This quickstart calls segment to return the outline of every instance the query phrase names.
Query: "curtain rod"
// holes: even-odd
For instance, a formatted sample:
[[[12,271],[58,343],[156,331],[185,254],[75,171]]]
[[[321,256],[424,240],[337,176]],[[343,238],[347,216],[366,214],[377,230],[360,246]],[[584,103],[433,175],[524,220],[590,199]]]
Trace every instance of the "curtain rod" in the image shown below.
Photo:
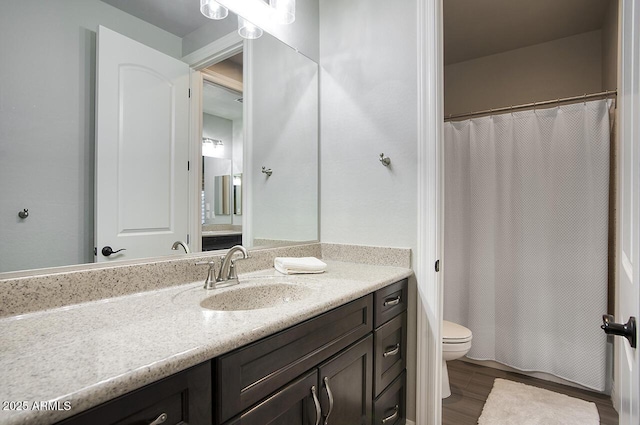
[[[503,112],[527,109],[542,106],[580,101],[585,101],[593,99],[613,96],[617,96],[617,90],[613,90],[611,91],[607,91],[570,97],[556,99],[552,100],[523,104],[512,106],[460,114],[452,115],[451,114],[444,119],[445,122],[462,118],[470,118],[484,115],[488,115]]]

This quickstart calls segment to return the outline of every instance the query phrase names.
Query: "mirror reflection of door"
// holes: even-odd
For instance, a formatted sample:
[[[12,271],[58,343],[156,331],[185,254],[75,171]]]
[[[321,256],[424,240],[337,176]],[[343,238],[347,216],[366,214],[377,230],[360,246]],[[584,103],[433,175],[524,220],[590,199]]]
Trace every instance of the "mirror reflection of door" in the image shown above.
[[[242,203],[241,199],[243,132],[242,52],[202,70],[203,82],[202,113],[202,179],[201,198],[203,250],[228,248],[242,242]]]

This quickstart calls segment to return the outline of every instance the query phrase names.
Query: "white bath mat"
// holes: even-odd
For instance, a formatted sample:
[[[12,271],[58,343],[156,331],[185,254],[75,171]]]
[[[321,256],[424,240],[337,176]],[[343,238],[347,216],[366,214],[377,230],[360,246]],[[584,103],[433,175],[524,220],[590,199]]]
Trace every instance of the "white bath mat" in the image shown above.
[[[495,379],[493,388],[485,404],[481,415],[478,421],[478,425],[599,425],[600,422],[596,404],[565,395],[516,382],[500,379]]]

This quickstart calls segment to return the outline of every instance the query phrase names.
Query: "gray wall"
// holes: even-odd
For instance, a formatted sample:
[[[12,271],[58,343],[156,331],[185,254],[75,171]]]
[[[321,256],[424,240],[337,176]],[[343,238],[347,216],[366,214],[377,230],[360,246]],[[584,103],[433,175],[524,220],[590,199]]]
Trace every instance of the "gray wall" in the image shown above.
[[[416,2],[391,2],[380,0],[321,0],[320,5],[321,124],[321,242],[342,243],[412,248],[414,253],[417,245],[417,89]],[[415,331],[416,321],[415,302],[410,302],[408,314],[408,418],[415,418]],[[384,167],[378,160],[380,152],[391,158],[391,167]],[[410,298],[416,300],[415,281],[410,281]]]
[[[253,41],[246,65],[249,69],[252,90],[246,98],[251,112],[245,119],[253,130],[251,157],[252,219],[254,239],[305,241],[318,240],[318,65],[272,37],[265,36]],[[260,171],[262,166],[273,169],[273,175],[268,177]]]
[[[602,35],[600,29],[552,41],[479,58],[446,66],[444,75],[445,115],[464,113],[546,100],[568,97],[601,91],[602,83]]]
[[[4,271],[93,262],[94,111],[95,53],[96,30],[100,24],[175,57],[181,57],[181,39],[97,0],[22,0],[3,2],[0,17],[0,153],[0,271]],[[22,222],[16,215],[23,208],[29,208],[30,217]]]
[[[223,149],[216,151],[216,157],[230,159],[232,159],[234,150],[233,131],[233,121],[225,118],[205,113],[203,113],[203,137],[221,140],[224,142]]]
[[[234,150],[233,131],[233,121],[203,112],[203,137],[222,140],[224,144],[222,148],[216,149],[216,158],[207,157],[203,157],[205,164],[204,173],[205,195],[205,210],[208,203],[210,216],[206,218],[206,211],[205,213],[205,224],[231,224],[232,220],[232,214],[219,216],[216,216],[214,206],[215,202],[215,198],[221,195],[214,183],[215,176],[226,174],[232,175],[232,158]],[[225,166],[220,168],[220,161],[226,161]],[[221,168],[225,168],[223,173]]]

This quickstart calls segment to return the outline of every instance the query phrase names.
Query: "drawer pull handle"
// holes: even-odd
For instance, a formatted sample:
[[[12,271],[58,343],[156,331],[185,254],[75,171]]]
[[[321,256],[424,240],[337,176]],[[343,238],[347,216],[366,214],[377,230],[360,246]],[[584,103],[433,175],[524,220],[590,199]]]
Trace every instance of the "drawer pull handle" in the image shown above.
[[[401,296],[399,294],[396,298],[390,299],[386,299],[383,304],[383,306],[391,306],[396,305],[400,303]]]
[[[395,405],[393,414],[387,417],[382,419],[381,423],[384,424],[385,424],[388,422],[395,420],[399,415],[399,405]]]
[[[321,412],[321,407],[318,399],[317,392],[315,385],[311,387],[312,396],[314,401],[314,402],[316,413],[316,418],[315,425],[319,425],[321,420],[322,413]]]
[[[163,423],[168,419],[168,415],[166,413],[162,413],[161,415],[148,425],[158,425]]]
[[[400,345],[398,342],[394,347],[389,350],[388,350],[383,353],[383,357],[387,358],[385,357],[396,355],[399,353]]]
[[[329,385],[329,377],[324,377],[324,383],[327,393],[329,401],[329,409],[325,418],[324,425],[328,425],[328,420],[330,415],[331,415],[334,405],[334,400],[332,392]]]

